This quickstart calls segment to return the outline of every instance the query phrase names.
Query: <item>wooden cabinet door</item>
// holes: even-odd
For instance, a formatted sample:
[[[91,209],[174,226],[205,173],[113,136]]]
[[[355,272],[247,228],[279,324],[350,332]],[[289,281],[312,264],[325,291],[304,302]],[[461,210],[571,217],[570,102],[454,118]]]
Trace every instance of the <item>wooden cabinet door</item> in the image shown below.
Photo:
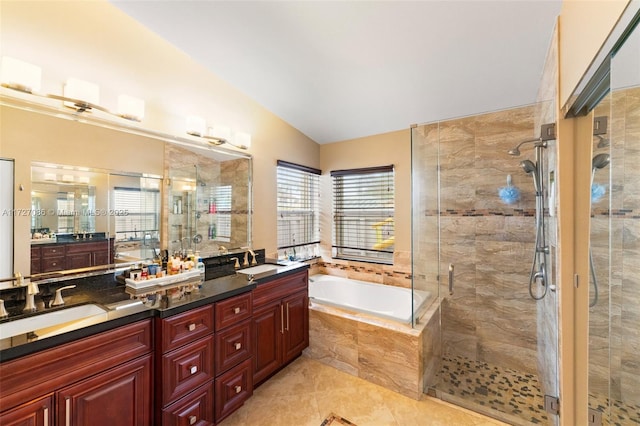
[[[53,426],[53,395],[49,395],[45,397],[25,404],[8,411],[0,414],[0,425],[7,426]]]
[[[100,250],[92,253],[92,266],[98,266],[112,263],[114,263],[110,261],[110,254],[107,248],[103,250]]]
[[[279,300],[262,306],[255,306],[253,319],[254,358],[253,379],[254,383],[259,383],[280,367],[282,363],[282,351],[281,346],[284,329],[283,318],[281,312],[282,306]]]
[[[302,291],[283,299],[284,324],[283,347],[283,363],[286,363],[299,355],[308,345],[308,326],[308,302],[307,291]]]
[[[57,425],[63,426],[139,426],[149,425],[151,421],[151,356],[147,355],[62,389],[56,393],[57,409]]]
[[[92,266],[92,252],[86,252],[84,253],[79,253],[67,254],[66,261],[66,269],[76,269],[88,267]]]

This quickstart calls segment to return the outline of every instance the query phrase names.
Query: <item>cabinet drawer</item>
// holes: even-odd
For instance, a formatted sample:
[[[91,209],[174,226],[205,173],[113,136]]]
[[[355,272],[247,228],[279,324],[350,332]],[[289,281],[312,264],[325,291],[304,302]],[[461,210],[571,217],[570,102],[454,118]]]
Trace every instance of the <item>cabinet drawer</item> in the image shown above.
[[[252,395],[253,387],[251,368],[251,360],[247,360],[222,375],[215,380],[215,396],[216,400],[215,409],[215,416],[218,423],[238,408]]]
[[[164,409],[162,413],[162,426],[190,426],[195,425],[202,426],[214,424],[214,382],[212,381],[207,384],[199,388],[173,404]]]
[[[253,291],[253,303],[254,307],[270,303],[270,302],[287,296],[298,291],[307,290],[308,286],[308,270],[302,271],[258,285]]]
[[[54,257],[45,257],[41,259],[41,272],[52,272],[61,270],[66,269],[66,262],[64,256],[58,256]]]
[[[83,242],[68,244],[66,249],[68,253],[82,253],[106,250],[108,249],[108,241],[102,241],[100,242]]]
[[[251,293],[247,291],[247,293],[236,296],[230,298],[216,303],[215,314],[215,327],[216,331],[221,330],[226,327],[236,324],[241,321],[251,317],[252,309],[252,304]]]
[[[41,249],[41,253],[42,257],[49,257],[64,256],[65,254],[65,246],[63,245],[53,245],[55,246],[46,247],[42,247]]]
[[[213,305],[208,305],[203,307],[191,310],[187,312],[163,319],[159,319],[160,327],[161,348],[163,353],[179,347],[183,345],[194,341],[209,334],[213,333]]]
[[[250,358],[252,352],[251,349],[252,344],[251,331],[251,320],[245,320],[244,322],[228,328],[223,331],[216,334],[215,341],[215,359],[216,375],[222,373],[240,362]]]
[[[187,394],[191,390],[205,383],[214,377],[214,345],[213,336],[209,336],[168,353],[162,357],[162,396],[161,401],[164,406]]]

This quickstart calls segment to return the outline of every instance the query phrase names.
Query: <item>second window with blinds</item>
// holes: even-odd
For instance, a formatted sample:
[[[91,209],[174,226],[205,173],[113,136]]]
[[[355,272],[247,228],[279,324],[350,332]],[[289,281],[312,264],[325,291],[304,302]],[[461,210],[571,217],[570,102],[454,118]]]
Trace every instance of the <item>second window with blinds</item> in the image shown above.
[[[320,239],[319,188],[320,170],[284,161],[278,159],[277,166],[277,213],[278,217],[277,226],[278,250],[279,257],[291,260],[302,260],[312,258],[317,256]]]
[[[394,229],[394,170],[393,165],[376,167],[332,171],[334,212],[333,245],[333,257],[343,259],[386,264],[392,264],[395,240]]]

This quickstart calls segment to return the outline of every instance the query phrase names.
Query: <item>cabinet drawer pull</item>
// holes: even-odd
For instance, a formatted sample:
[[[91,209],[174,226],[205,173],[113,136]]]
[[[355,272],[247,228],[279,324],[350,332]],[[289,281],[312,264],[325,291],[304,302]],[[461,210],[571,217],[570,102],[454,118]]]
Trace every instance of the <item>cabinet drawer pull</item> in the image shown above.
[[[49,421],[48,414],[48,407],[44,406],[43,409],[43,417],[44,415],[43,422],[43,426],[48,426]]]
[[[235,350],[240,350],[242,348],[242,344],[239,342],[238,342],[234,344]]]
[[[240,307],[235,307],[233,311],[235,315],[236,314],[239,314],[240,312]]]
[[[69,397],[67,397],[65,403],[65,425],[67,426],[71,426],[71,401]]]
[[[52,266],[57,266],[57,262],[52,262]]]
[[[242,387],[240,386],[235,386],[235,390],[236,394],[238,394],[242,391]]]
[[[284,334],[284,307],[281,303],[280,307],[281,313],[281,334]]]
[[[190,323],[188,326],[188,330],[190,331],[194,331],[196,328],[196,324],[194,323]]]
[[[188,420],[190,425],[194,425],[197,421],[197,417],[195,416],[189,416]]]
[[[287,301],[286,308],[286,331],[289,331],[289,304]]]
[[[198,372],[198,368],[197,366],[193,366],[191,367],[190,368],[190,374],[192,374],[192,375],[197,373]]]

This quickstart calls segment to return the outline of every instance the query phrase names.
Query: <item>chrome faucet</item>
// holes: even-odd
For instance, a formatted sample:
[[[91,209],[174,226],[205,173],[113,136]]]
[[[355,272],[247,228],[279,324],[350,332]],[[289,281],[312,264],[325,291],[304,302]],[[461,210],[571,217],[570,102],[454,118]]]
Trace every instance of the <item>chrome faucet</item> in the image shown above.
[[[62,297],[62,291],[66,289],[71,289],[76,287],[76,285],[68,285],[70,286],[65,286],[57,289],[55,293],[55,297],[52,306],[61,306],[65,304],[65,303]]]

